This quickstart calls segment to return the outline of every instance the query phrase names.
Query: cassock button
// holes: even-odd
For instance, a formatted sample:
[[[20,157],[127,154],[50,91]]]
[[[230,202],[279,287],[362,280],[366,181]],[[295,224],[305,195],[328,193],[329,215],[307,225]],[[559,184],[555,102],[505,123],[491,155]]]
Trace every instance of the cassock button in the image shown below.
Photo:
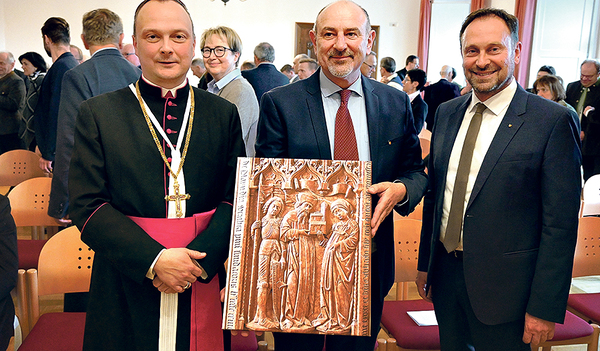
[[[176,104],[171,101],[168,101],[168,106],[178,106]]]
[[[177,118],[175,117],[174,117],[171,115],[167,115],[167,119],[169,120],[173,120]]]
[[[172,158],[170,157],[166,159],[169,161],[167,162],[172,162]]]

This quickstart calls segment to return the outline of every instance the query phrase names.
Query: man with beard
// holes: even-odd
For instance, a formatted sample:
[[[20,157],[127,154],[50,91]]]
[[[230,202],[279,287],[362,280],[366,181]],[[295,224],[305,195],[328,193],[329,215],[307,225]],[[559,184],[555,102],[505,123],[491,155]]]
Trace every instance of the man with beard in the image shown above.
[[[528,93],[517,84],[513,76],[515,65],[519,63],[521,44],[518,40],[518,20],[503,10],[486,8],[471,13],[463,23],[460,34],[464,73],[475,92],[440,105],[435,117],[428,168],[430,184],[425,200],[418,266],[417,286],[421,297],[433,301],[438,322],[442,350],[531,350],[529,343],[536,345],[553,337],[555,324],[564,322],[577,232],[581,185],[579,145],[571,128],[571,118],[568,110],[550,101]]]
[[[372,161],[372,184],[368,190],[373,196],[374,211],[372,217],[373,252],[371,259],[371,337],[327,336],[327,350],[373,350],[379,330],[383,301],[394,281],[393,216],[388,216],[394,207],[402,216],[410,213],[422,197],[427,183],[417,134],[415,130],[408,96],[398,90],[370,79],[363,79],[360,70],[366,56],[371,50],[376,33],[371,29],[367,12],[352,1],[337,1],[327,6],[318,14],[314,29],[309,33],[321,68],[309,78],[265,93],[262,99],[256,146],[256,157],[273,157]],[[324,335],[274,333],[276,348],[289,351],[323,350]]]
[[[34,118],[36,141],[42,156],[39,162],[40,168],[48,173],[52,172],[52,164],[54,160],[56,147],[57,124],[63,75],[70,69],[75,67],[79,64],[70,51],[70,32],[69,25],[64,19],[57,17],[52,17],[45,22],[41,30],[43,37],[45,51],[52,59],[53,64],[47,73],[41,86],[40,95]]]

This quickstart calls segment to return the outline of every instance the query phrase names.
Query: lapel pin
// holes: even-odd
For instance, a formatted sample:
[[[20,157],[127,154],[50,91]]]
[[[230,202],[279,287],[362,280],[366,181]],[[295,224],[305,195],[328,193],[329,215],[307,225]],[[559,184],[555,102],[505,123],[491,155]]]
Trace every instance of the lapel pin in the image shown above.
[[[511,128],[512,126],[512,124],[509,124],[508,127]]]

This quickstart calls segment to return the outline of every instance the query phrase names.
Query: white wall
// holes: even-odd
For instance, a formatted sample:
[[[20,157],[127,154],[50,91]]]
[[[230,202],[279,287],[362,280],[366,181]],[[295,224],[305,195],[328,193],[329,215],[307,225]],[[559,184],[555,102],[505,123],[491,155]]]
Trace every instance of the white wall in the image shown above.
[[[319,10],[331,1],[327,0],[299,0],[294,2],[277,0],[248,0],[244,2],[237,0],[230,0],[225,7],[220,0],[184,0],[193,18],[197,37],[207,28],[218,25],[226,25],[235,29],[241,36],[244,46],[241,61],[253,59],[252,51],[255,45],[262,41],[269,41],[275,48],[276,54],[275,66],[280,67],[286,63],[291,63],[295,47],[295,22],[313,22]],[[82,14],[95,8],[106,7],[120,15],[124,23],[126,42],[131,42],[133,15],[139,1],[103,0],[0,0],[0,49],[10,50],[16,57],[29,50],[44,54],[40,29],[46,19],[53,16],[64,17],[71,26],[72,43],[84,49],[80,39]],[[409,55],[416,53],[417,48],[420,0],[381,0],[375,1],[357,0],[369,13],[372,24],[380,26],[379,50],[378,57],[390,56],[402,61]],[[46,61],[50,65],[50,57]]]
[[[313,22],[319,10],[332,0],[299,0],[295,1],[269,0],[230,0],[226,6],[219,0],[184,0],[193,18],[197,37],[207,28],[218,25],[226,25],[235,29],[240,35],[244,44],[241,61],[253,59],[252,51],[255,45],[263,41],[269,41],[275,48],[276,54],[275,66],[280,67],[286,63],[290,63],[294,55],[295,43],[295,22]],[[139,1],[103,0],[0,0],[0,50],[9,50],[17,57],[26,51],[35,51],[44,55],[42,40],[40,29],[46,19],[53,16],[64,17],[71,26],[72,43],[84,49],[80,38],[82,14],[95,8],[106,7],[119,14],[124,22],[125,42],[131,42],[133,15]],[[372,24],[380,26],[379,47],[378,58],[389,56],[394,58],[401,68],[407,55],[417,54],[420,0],[355,0],[369,12]],[[486,5],[498,7],[514,13],[515,0],[487,0]],[[50,57],[46,61],[50,65]]]

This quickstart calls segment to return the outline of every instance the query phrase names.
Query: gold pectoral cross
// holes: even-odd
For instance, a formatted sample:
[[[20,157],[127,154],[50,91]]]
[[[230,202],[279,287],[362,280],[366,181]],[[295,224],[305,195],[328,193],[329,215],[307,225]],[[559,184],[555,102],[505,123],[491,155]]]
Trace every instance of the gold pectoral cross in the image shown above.
[[[180,194],[179,188],[179,184],[175,181],[174,186],[174,194],[165,196],[165,200],[171,201],[175,201],[176,205],[176,214],[177,218],[182,218],[183,214],[181,210],[181,201],[190,199],[191,196],[188,194]]]

